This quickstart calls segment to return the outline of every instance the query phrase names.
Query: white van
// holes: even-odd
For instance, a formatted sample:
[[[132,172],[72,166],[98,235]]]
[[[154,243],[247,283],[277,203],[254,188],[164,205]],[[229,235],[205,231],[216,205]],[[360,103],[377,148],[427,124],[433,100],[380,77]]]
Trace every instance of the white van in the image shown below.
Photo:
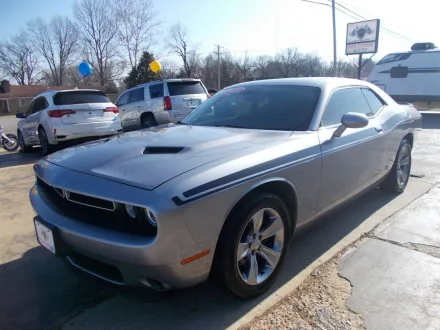
[[[375,66],[369,75],[368,81],[376,85],[385,91],[399,103],[411,103],[420,110],[427,110],[440,107],[440,49],[437,49],[433,43],[418,43],[411,46],[411,51],[389,54],[382,58]]]

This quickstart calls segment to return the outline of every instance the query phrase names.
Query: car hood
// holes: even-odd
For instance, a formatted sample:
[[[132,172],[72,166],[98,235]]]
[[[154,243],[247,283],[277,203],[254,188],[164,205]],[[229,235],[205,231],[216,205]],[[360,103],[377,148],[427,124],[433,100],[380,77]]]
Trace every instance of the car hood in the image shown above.
[[[193,169],[232,155],[240,155],[259,151],[276,143],[281,139],[286,139],[292,134],[288,132],[279,132],[217,127],[211,127],[176,125],[170,124],[150,129],[121,134],[110,138],[81,145],[63,150],[48,156],[45,160],[62,167],[150,190],[175,177]]]

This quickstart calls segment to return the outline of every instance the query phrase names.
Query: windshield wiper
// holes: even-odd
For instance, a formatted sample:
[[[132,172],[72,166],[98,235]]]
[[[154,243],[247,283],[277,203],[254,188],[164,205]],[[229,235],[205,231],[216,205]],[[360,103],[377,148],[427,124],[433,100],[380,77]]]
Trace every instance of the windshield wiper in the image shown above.
[[[225,125],[219,124],[217,125],[210,125],[208,126],[217,127],[221,127],[236,128],[246,128],[246,127],[234,125],[230,125],[226,124]]]

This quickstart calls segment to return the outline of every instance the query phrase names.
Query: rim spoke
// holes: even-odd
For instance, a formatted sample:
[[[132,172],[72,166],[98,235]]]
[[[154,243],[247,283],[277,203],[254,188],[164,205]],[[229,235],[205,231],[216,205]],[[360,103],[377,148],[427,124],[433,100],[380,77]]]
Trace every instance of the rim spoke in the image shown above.
[[[261,209],[253,215],[252,219],[253,227],[253,234],[258,234],[263,222],[264,214],[264,209]]]
[[[402,170],[399,169],[397,173],[397,177],[399,184],[402,184],[403,183],[403,179]]]
[[[404,157],[400,160],[399,164],[402,166],[410,165],[409,164],[409,157],[407,156],[405,157]]]
[[[284,229],[282,221],[280,217],[276,216],[277,217],[270,218],[274,220],[273,221],[270,226],[263,231],[262,231],[261,235],[262,237],[261,239],[263,240],[273,236],[277,234],[279,231]]]
[[[260,249],[259,253],[267,262],[270,268],[271,267],[273,269],[275,268],[279,260],[281,254],[278,252],[263,245],[262,245]]]
[[[248,255],[249,249],[249,244],[247,243],[239,243],[237,251],[237,261],[239,261],[241,260]]]
[[[402,181],[402,183],[406,183],[405,182],[408,176],[407,175],[403,169],[401,172],[400,170]]]
[[[249,284],[254,285],[258,283],[257,278],[258,280],[258,272],[259,274],[258,267],[258,262],[255,254],[251,254],[250,257],[250,267],[248,277],[247,279]]]

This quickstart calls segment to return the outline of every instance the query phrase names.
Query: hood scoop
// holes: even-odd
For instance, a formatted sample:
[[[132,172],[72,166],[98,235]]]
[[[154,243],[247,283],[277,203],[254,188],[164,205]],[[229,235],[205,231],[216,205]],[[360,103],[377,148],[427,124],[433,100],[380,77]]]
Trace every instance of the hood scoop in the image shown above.
[[[143,152],[143,154],[176,154],[183,150],[185,148],[183,147],[177,147],[159,146],[154,146],[150,147],[146,147]]]

